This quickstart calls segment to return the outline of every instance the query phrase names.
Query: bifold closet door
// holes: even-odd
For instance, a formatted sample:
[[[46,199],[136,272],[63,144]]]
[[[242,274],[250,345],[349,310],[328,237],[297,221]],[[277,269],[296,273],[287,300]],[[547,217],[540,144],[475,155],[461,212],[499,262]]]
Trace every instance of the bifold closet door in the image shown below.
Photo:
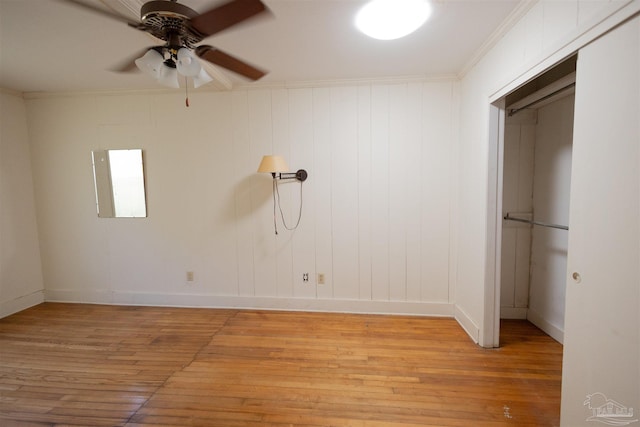
[[[636,17],[579,50],[577,69],[573,154],[570,206],[567,282],[561,426],[593,426],[593,420],[605,423],[638,420],[640,416],[640,123],[640,17]]]

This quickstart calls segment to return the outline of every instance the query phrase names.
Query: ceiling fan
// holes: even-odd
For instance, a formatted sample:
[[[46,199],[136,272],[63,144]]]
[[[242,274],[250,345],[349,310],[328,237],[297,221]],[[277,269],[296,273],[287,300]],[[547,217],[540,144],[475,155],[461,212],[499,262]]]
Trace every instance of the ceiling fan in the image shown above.
[[[79,0],[61,0],[65,2],[125,23],[131,27],[148,33],[166,43],[164,45],[149,47],[138,53],[113,70],[121,72],[133,71],[137,67],[157,78],[160,82],[173,87],[178,87],[177,72],[186,77],[193,77],[196,87],[212,79],[201,69],[200,64],[193,55],[255,81],[264,76],[266,72],[210,45],[196,45],[204,39],[252,17],[270,12],[261,0],[231,0],[200,14],[175,0],[151,0],[142,5],[140,13],[140,22],[135,22],[122,15]]]

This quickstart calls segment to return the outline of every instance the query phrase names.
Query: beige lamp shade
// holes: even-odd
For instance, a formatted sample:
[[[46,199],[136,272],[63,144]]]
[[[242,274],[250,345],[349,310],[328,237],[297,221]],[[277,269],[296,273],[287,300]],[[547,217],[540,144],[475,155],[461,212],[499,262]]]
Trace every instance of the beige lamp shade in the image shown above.
[[[262,173],[280,173],[289,171],[288,165],[282,156],[276,155],[264,155],[257,171],[257,172]]]

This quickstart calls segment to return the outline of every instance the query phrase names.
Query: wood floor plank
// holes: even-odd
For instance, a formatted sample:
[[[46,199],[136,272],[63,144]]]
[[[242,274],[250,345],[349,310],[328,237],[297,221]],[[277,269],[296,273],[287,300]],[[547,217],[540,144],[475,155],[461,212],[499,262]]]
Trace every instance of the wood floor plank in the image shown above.
[[[369,427],[464,426],[557,426],[559,421],[562,346],[525,321],[505,321],[502,328],[502,348],[488,350],[476,346],[453,319],[413,317],[240,310],[189,309],[158,307],[131,307],[46,303],[0,320],[0,425],[51,426],[75,425],[144,426],[365,426]]]

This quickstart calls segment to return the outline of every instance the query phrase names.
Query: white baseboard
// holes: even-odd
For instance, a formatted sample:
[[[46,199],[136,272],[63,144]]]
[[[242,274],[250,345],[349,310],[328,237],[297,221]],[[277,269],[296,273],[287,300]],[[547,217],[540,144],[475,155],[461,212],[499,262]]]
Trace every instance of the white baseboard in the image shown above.
[[[98,292],[71,290],[46,290],[45,300],[49,302],[65,302],[122,305],[189,307],[251,309],[294,311],[307,311],[380,314],[413,315],[428,316],[453,317],[454,311],[454,305],[450,303],[426,303],[395,301],[342,300],[265,297],[250,297],[184,294],[169,294],[118,292]]]
[[[44,290],[39,290],[30,294],[13,299],[8,301],[4,301],[0,302],[0,318],[6,317],[13,314],[44,302]]]
[[[519,307],[500,307],[500,318],[503,319],[523,319],[521,320],[527,319],[528,308],[524,307],[525,308]]]
[[[561,344],[563,344],[564,336],[564,331],[558,327],[549,322],[545,319],[540,314],[533,310],[529,309],[528,311],[527,318],[530,322],[539,328]]]
[[[461,326],[467,333],[473,341],[477,344],[479,343],[479,328],[473,320],[458,306],[454,306],[454,317]]]

